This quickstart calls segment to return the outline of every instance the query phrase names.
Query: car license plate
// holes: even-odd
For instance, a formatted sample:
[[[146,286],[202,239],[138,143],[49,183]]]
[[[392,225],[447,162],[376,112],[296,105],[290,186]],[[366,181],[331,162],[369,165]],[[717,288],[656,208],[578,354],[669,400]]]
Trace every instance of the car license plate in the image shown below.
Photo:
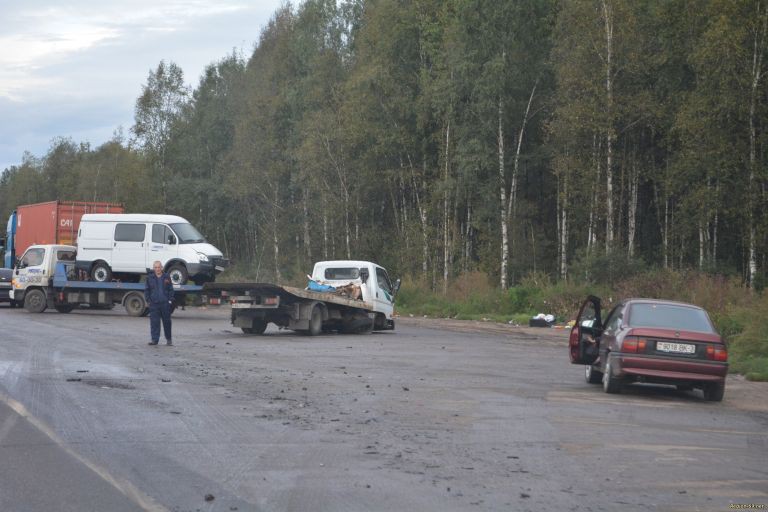
[[[691,344],[676,343],[664,342],[657,342],[656,346],[656,350],[663,352],[676,353],[691,354],[695,353],[695,345]]]

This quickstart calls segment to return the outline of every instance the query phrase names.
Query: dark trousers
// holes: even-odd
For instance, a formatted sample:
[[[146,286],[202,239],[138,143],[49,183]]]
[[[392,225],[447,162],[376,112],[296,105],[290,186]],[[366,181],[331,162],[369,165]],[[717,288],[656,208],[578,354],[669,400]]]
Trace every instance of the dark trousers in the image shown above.
[[[159,341],[160,333],[160,327],[161,319],[166,340],[170,342],[172,338],[171,331],[171,319],[170,304],[167,302],[163,302],[159,303],[151,303],[149,308],[150,314],[150,321],[151,339],[155,342]]]

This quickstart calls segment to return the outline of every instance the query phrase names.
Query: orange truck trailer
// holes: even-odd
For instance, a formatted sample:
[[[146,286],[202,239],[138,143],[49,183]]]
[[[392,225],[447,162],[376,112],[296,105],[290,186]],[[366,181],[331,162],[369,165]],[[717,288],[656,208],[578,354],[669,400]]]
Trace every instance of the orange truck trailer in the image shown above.
[[[103,202],[66,201],[56,200],[48,202],[19,206],[10,216],[7,227],[4,265],[12,269],[16,258],[22,256],[29,246],[43,244],[55,244],[74,245],[76,241],[81,218],[85,213],[124,213],[122,204]]]

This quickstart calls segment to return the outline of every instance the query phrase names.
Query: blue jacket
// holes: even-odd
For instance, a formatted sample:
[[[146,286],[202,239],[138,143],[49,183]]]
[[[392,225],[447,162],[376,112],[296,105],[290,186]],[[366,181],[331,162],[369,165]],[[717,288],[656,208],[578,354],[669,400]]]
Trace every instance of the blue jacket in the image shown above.
[[[145,298],[148,304],[154,304],[167,303],[173,300],[174,296],[174,289],[170,277],[167,273],[163,273],[160,277],[156,276],[154,272],[150,272],[147,276],[145,286]]]

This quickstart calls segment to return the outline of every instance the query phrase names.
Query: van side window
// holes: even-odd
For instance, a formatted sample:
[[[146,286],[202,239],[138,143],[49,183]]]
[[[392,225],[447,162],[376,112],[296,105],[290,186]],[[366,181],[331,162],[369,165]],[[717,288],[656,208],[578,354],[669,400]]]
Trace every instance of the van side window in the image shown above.
[[[136,242],[143,242],[145,238],[146,224],[116,224],[114,239],[115,241]]]
[[[170,244],[170,238],[173,233],[167,226],[159,224],[154,224],[152,228],[152,243],[163,244]]]

